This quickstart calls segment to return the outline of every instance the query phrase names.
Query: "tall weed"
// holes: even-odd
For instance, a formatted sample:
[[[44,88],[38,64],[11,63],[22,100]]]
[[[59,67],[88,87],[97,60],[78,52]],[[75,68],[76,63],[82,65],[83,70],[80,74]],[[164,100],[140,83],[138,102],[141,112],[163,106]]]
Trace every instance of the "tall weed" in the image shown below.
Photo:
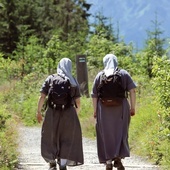
[[[0,101],[1,105],[0,112],[0,169],[5,170],[9,170],[13,169],[15,165],[17,162],[17,143],[16,138],[17,140],[17,135],[15,132],[16,128],[16,124],[15,120],[9,113],[7,109],[6,105],[3,104],[2,100],[3,98],[1,93],[0,96]]]
[[[40,93],[39,92],[40,86],[41,88],[42,80],[39,74],[33,73],[35,74],[31,74],[25,77],[24,78],[22,82],[20,81],[17,82],[13,88],[9,92],[4,95],[4,100],[6,104],[7,102],[8,108],[9,109],[10,109],[14,112],[21,118],[23,123],[26,125],[35,125],[36,123],[36,113],[38,97]]]

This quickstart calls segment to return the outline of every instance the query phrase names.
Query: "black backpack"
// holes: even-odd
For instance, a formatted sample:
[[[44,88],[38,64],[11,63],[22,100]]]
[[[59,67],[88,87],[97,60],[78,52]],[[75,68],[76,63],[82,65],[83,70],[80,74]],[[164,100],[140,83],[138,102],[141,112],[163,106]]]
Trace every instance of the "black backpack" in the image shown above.
[[[66,78],[59,75],[52,75],[53,77],[52,81],[50,85],[48,96],[48,101],[47,99],[48,106],[54,109],[59,110],[65,109],[71,106],[72,102],[71,91],[71,85],[69,79]]]
[[[104,105],[109,106],[114,106],[121,105],[123,100],[124,97],[125,99],[126,93],[126,92],[122,86],[122,81],[121,76],[120,69],[117,68],[113,73],[113,74],[108,77],[106,77],[104,70],[100,78],[100,82],[98,88],[98,97]]]

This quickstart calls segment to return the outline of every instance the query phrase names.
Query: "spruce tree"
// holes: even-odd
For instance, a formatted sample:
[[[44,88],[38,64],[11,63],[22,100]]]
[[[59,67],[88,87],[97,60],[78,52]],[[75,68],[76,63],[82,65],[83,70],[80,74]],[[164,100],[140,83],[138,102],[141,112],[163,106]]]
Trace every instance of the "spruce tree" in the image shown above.
[[[157,17],[157,13],[154,21],[152,21],[153,27],[153,29],[151,30],[147,30],[147,36],[148,36],[146,41],[145,42],[145,47],[144,51],[146,56],[146,67],[148,74],[149,77],[152,78],[153,74],[152,75],[153,59],[156,55],[156,57],[160,57],[160,58],[165,54],[166,50],[164,49],[165,43],[165,38],[162,38],[163,30],[162,32],[161,27],[160,29],[161,24],[158,20]]]
[[[69,34],[76,36],[78,32],[84,33],[84,36],[87,36],[89,27],[88,26],[88,17],[91,15],[88,13],[88,9],[89,11],[91,5],[85,2],[85,0],[64,0],[66,1],[60,0],[56,0],[55,2],[56,6],[57,18],[58,18],[57,23],[57,28],[59,28],[61,36],[59,37],[63,40],[67,40],[69,36]]]
[[[91,34],[101,35],[108,40],[110,40],[114,43],[118,42],[117,41],[117,39],[115,35],[114,34],[113,24],[108,20],[110,19],[104,16],[103,15],[100,11],[99,13],[94,16],[95,21],[93,21],[95,22],[91,24],[92,29]]]
[[[14,2],[14,0],[3,0],[1,1],[0,12],[0,26],[1,24],[0,31],[0,49],[2,53],[3,51],[5,59],[6,58],[10,56],[7,55],[13,52],[12,51],[16,48],[16,43],[18,40],[18,32],[17,27],[15,23],[17,21],[17,17],[15,16],[16,6]]]
[[[10,54],[14,51],[17,46],[18,41],[22,38],[19,37],[22,36],[22,27],[26,28],[25,34],[27,38],[33,35],[41,39],[41,43],[45,45],[51,38],[54,33],[59,32],[61,40],[67,40],[70,35],[75,39],[74,37],[81,40],[81,43],[84,42],[86,37],[88,33],[88,19],[87,19],[89,15],[87,11],[90,9],[90,4],[88,4],[83,0],[64,0],[66,1],[60,0],[26,0],[22,1],[18,0],[2,0],[0,6],[1,10],[0,11],[0,25],[1,23],[0,32],[0,51],[6,54]],[[82,36],[79,39],[78,36]]]

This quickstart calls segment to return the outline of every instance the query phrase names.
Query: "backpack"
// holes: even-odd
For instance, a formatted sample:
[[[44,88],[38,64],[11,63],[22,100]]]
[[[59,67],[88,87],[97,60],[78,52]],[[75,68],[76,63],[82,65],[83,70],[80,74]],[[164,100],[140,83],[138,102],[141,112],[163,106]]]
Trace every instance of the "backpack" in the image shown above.
[[[104,70],[100,77],[100,81],[99,85],[97,89],[98,93],[98,97],[102,103],[103,104],[106,106],[117,106],[122,104],[123,98],[125,98],[126,94],[124,93],[126,92],[122,86],[122,81],[121,76],[120,69],[117,68],[113,73],[113,74],[108,77],[106,77]]]
[[[66,78],[59,75],[52,75],[53,77],[52,81],[50,85],[48,96],[48,100],[47,102],[49,107],[53,108],[54,109],[59,110],[65,109],[71,106],[72,102],[71,93],[71,85],[69,79]]]

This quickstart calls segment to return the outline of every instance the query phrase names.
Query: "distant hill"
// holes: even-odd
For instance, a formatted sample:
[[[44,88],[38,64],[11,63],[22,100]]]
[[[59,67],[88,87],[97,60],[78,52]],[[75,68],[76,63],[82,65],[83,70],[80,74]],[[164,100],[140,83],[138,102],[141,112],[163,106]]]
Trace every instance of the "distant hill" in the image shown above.
[[[120,32],[119,35],[123,37],[126,43],[133,42],[138,49],[143,48],[144,44],[145,39],[146,41],[147,35],[146,30],[152,30],[153,26],[151,21],[155,21],[156,14],[157,12],[157,16],[158,22],[162,23],[161,24],[160,27],[163,32],[164,30],[163,37],[165,38],[169,38],[170,36],[170,5],[170,1],[168,0],[87,0],[87,2],[92,4],[91,8],[90,9],[90,13],[95,14],[100,11],[103,15],[107,17],[112,18],[113,26],[114,29],[117,30],[117,24],[119,24],[119,28]],[[92,18],[89,19],[92,20]]]

